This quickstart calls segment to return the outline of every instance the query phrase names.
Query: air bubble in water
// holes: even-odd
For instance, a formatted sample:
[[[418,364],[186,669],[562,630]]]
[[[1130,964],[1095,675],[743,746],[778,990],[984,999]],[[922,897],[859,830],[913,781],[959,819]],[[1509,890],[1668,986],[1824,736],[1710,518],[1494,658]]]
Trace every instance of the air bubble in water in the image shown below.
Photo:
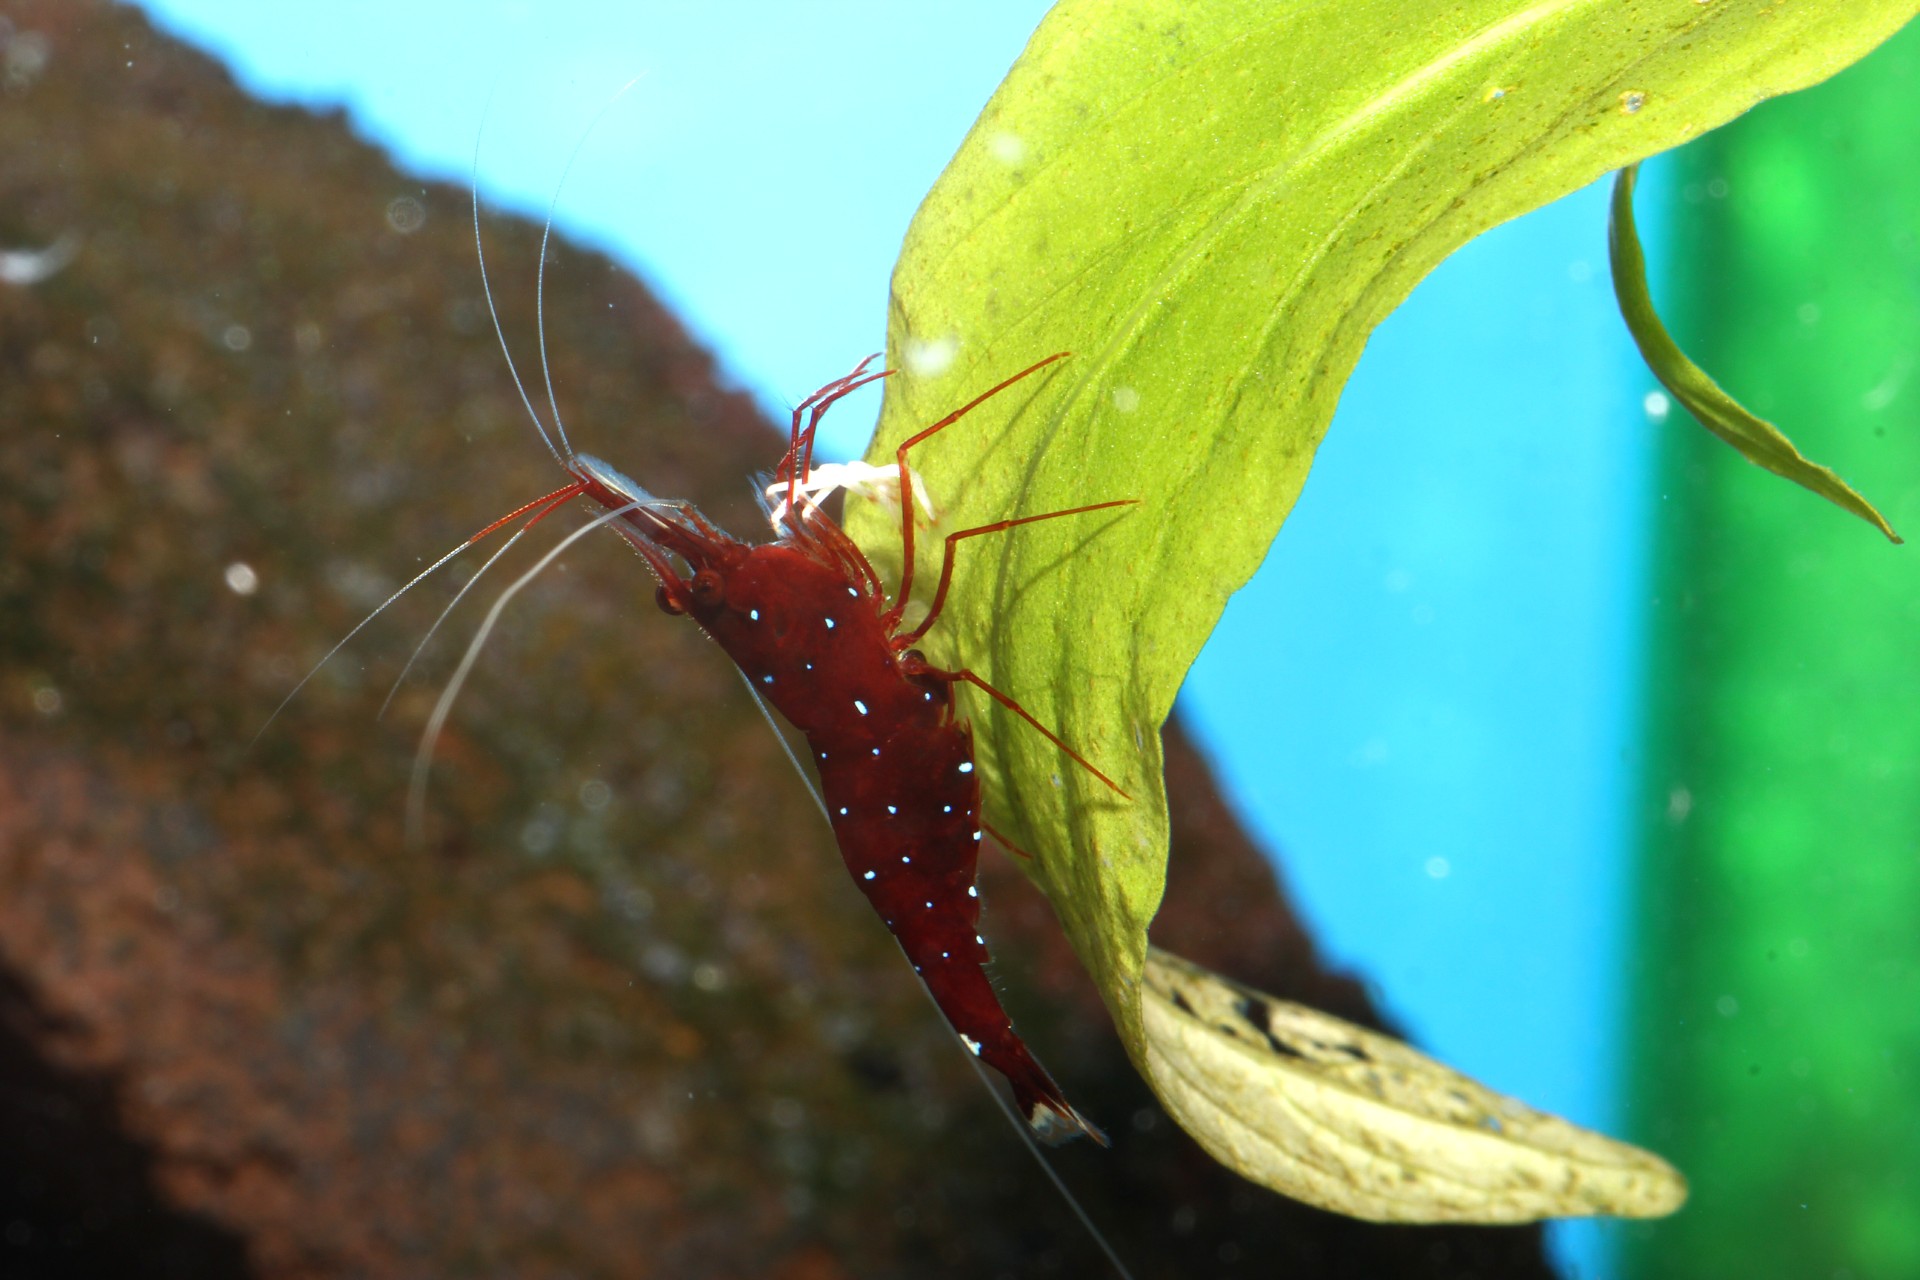
[[[409,196],[401,196],[390,201],[385,210],[386,221],[393,230],[404,235],[409,235],[419,230],[424,223],[426,216],[424,205],[416,198]]]

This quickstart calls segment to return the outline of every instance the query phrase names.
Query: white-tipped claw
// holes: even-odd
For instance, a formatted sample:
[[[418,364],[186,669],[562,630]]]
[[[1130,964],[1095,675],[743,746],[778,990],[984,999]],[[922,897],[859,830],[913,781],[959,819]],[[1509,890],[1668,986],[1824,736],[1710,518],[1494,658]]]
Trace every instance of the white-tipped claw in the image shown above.
[[[820,504],[837,489],[843,489],[879,503],[891,512],[898,512],[900,503],[898,469],[894,466],[876,466],[858,460],[846,463],[825,463],[814,466],[794,488],[807,514],[817,513]],[[769,518],[775,531],[780,532],[790,510],[786,497],[788,485],[783,481],[766,486],[765,493],[771,506]],[[908,470],[915,502],[931,522],[939,518],[920,474]]]

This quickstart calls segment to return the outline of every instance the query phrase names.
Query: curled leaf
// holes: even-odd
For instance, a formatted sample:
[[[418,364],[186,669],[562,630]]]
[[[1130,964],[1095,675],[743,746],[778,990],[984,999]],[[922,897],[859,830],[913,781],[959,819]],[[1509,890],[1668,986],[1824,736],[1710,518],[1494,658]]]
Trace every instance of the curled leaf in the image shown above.
[[[1620,170],[1613,190],[1609,231],[1610,262],[1617,300],[1623,317],[1648,366],[1665,388],[1705,427],[1758,466],[1794,482],[1876,526],[1893,543],[1903,542],[1886,520],[1867,500],[1829,469],[1810,461],[1773,425],[1749,412],[1681,351],[1657,315],[1647,285],[1645,262],[1633,220],[1632,201],[1637,165]]]
[[[1283,1194],[1326,1209],[1373,1221],[1515,1223],[1554,1217],[1600,1215],[1649,1218],[1673,1212],[1687,1197],[1683,1176],[1656,1156],[1524,1106],[1379,1033],[1235,984],[1174,955],[1149,948],[1143,985],[1148,1067],[1157,1091],[1182,1126],[1221,1162]]]

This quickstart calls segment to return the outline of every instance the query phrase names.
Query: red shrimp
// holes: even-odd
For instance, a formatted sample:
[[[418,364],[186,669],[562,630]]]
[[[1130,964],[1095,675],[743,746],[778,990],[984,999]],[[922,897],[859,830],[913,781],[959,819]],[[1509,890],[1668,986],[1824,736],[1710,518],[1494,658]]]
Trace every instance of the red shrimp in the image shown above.
[[[395,592],[327,653],[268,717],[256,740],[317,672],[375,617],[454,557],[525,514],[529,518],[442,611],[441,620],[515,541],[574,497],[589,497],[605,511],[562,542],[498,597],[432,712],[416,758],[408,805],[408,831],[420,831],[433,744],[481,647],[507,602],[565,548],[598,525],[609,524],[637,550],[658,580],[657,602],[670,614],[690,616],[732,658],[757,696],[781,712],[808,741],[820,777],[820,795],[845,863],[968,1050],[1008,1078],[1020,1111],[1036,1135],[1053,1143],[1086,1134],[1105,1146],[1107,1138],[1075,1109],[1016,1033],[983,969],[990,953],[977,928],[980,905],[975,879],[984,823],[970,724],[957,713],[955,685],[970,684],[1011,711],[1123,799],[1128,794],[1008,695],[969,669],[934,667],[914,645],[939,618],[949,592],[958,542],[1036,522],[1132,505],[1136,499],[1112,500],[965,528],[945,536],[941,572],[924,618],[902,630],[915,570],[913,502],[924,497],[907,453],[997,394],[1069,354],[1057,352],[997,384],[902,443],[895,453],[903,554],[901,580],[891,602],[871,562],[814,501],[834,472],[869,484],[873,469],[812,467],[817,424],[834,402],[893,371],[867,372],[872,356],[810,396],[793,411],[789,448],[775,472],[785,500],[768,508],[777,540],[757,546],[732,538],[686,502],[660,499],[598,458],[573,451],[560,418],[542,332],[541,367],[554,429],[551,435],[521,380],[494,307],[480,232],[480,205],[476,186],[471,205],[481,282],[507,367],[529,416],[571,482],[488,525]],[[542,238],[538,297],[542,305],[551,210]]]
[[[902,630],[902,616],[912,589],[914,522],[908,452],[994,395],[1065,355],[1061,352],[1010,377],[904,442],[896,451],[904,550],[902,580],[891,602],[863,552],[815,505],[807,488],[815,428],[834,401],[890,372],[867,373],[872,357],[810,397],[794,411],[789,450],[776,473],[787,499],[771,511],[778,540],[753,546],[718,530],[687,502],[661,500],[592,455],[570,454],[564,462],[576,482],[553,498],[582,494],[607,509],[609,521],[644,558],[659,581],[657,601],[670,614],[690,616],[733,659],[754,689],[804,735],[817,767],[824,803],[846,867],[902,947],[952,1027],[971,1052],[1009,1078],[1019,1109],[1037,1136],[1056,1143],[1085,1133],[1105,1145],[1105,1135],[1079,1113],[1017,1035],[984,970],[989,951],[978,929],[977,859],[984,829],[970,724],[957,713],[954,686],[969,683],[1025,719],[1059,749],[1123,797],[1120,788],[1008,696],[970,670],[934,667],[913,645],[938,619],[947,596],[958,541],[1034,522],[1129,505],[1130,498],[1000,521],[947,534],[941,573],[924,620]]]

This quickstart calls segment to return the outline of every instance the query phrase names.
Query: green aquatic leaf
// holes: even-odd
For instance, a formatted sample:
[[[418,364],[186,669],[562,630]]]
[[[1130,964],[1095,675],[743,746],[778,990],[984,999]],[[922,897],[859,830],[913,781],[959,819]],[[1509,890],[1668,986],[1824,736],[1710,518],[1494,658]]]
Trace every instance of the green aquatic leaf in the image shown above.
[[[1112,776],[1129,798],[1115,794],[1011,713],[977,696],[972,703],[991,823],[1018,845],[1102,991],[1135,1062],[1184,1123],[1193,1124],[1160,1077],[1141,1000],[1148,927],[1162,895],[1168,832],[1158,733],[1188,668],[1231,594],[1250,577],[1294,502],[1342,388],[1370,332],[1438,262],[1479,232],[1722,123],[1767,97],[1820,81],[1863,55],[1913,15],[1912,3],[1823,0],[1764,6],[1727,0],[1467,0],[1440,7],[1367,0],[1331,5],[1179,0],[1064,0],[1046,18],[917,214],[892,281],[888,346],[895,365],[870,461],[885,463],[902,440],[1002,378],[1057,350],[1076,354],[979,408],[913,452],[948,531],[1110,499],[1138,498],[1140,506],[1031,525],[960,544],[951,601],[924,643],[933,660],[973,667]],[[877,563],[898,562],[898,514],[855,500],[847,523]],[[937,577],[939,537],[919,540],[921,587]],[[1312,680],[1312,671],[1248,670],[1246,680]]]
[[[1648,287],[1645,263],[1631,209],[1637,167],[1629,166],[1620,171],[1613,190],[1609,230],[1610,264],[1620,311],[1647,364],[1661,383],[1702,425],[1760,467],[1792,481],[1876,526],[1894,544],[1902,541],[1882,515],[1867,500],[1827,468],[1809,461],[1776,426],[1750,413],[1679,349],[1655,311]]]

